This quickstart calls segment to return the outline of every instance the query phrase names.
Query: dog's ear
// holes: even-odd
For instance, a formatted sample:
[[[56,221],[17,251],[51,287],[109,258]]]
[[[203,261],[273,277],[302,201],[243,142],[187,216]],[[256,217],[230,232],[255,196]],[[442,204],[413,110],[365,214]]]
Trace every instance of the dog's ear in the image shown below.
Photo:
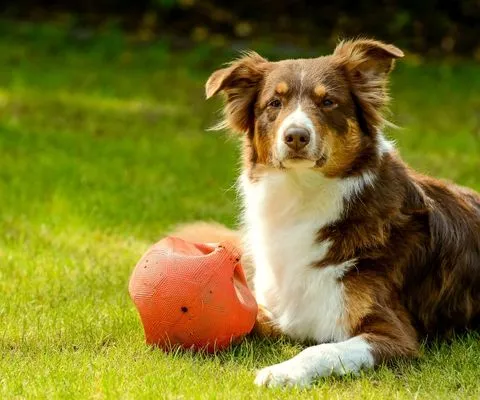
[[[353,94],[364,112],[366,121],[374,130],[380,128],[384,122],[381,111],[383,107],[388,103],[389,99],[387,87],[388,77],[394,66],[395,60],[404,56],[403,52],[393,45],[374,40],[364,39],[344,41],[339,43],[334,52],[334,55],[337,59],[339,63],[344,69],[351,84]]]
[[[218,70],[211,75],[206,84],[206,95],[207,99],[222,91],[226,94],[225,117],[225,121],[217,125],[218,128],[230,127],[234,130],[241,132],[246,132],[253,128],[253,107],[266,71],[269,69],[270,63],[255,52],[248,52],[241,58],[231,63],[229,67]]]
[[[396,59],[404,57],[404,53],[399,49],[393,45],[384,43],[380,41],[365,39],[358,39],[360,40],[343,41],[339,43],[334,52],[334,55],[340,57],[344,63],[347,69],[350,73],[363,74],[370,77],[385,77],[393,68]]]

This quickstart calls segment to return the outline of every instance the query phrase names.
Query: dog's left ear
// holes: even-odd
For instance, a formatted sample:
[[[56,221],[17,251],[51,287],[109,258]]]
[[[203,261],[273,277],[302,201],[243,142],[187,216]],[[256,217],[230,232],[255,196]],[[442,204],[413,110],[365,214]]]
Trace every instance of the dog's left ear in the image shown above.
[[[383,117],[383,108],[388,104],[389,100],[387,85],[389,74],[393,68],[396,59],[403,57],[403,52],[395,46],[374,40],[364,39],[359,40],[343,41],[335,49],[334,54],[340,67],[344,70],[351,86],[351,92],[361,113],[357,116],[365,122],[364,132],[372,134],[382,128],[386,121]]]
[[[348,72],[355,74],[361,74],[366,77],[377,78],[384,78],[394,68],[395,59],[401,58],[405,55],[402,51],[393,45],[384,43],[380,41],[365,39],[359,39],[361,40],[341,41],[334,51],[334,55],[340,58],[342,63],[344,64]]]

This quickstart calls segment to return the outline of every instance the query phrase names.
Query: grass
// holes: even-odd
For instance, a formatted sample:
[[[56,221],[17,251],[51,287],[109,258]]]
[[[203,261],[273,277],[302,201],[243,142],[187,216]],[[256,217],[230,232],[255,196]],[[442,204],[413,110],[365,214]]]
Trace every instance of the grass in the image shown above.
[[[355,377],[323,379],[310,391],[260,389],[253,386],[254,369],[289,358],[300,350],[300,345],[249,339],[225,353],[209,356],[181,352],[169,355],[145,347],[139,319],[126,291],[131,270],[145,249],[173,224],[185,220],[212,219],[233,225],[238,205],[232,188],[237,171],[236,140],[227,140],[225,136],[204,132],[213,121],[220,102],[204,102],[203,83],[211,70],[232,56],[222,51],[200,47],[189,52],[175,52],[162,42],[151,45],[134,45],[118,33],[107,33],[96,39],[75,39],[55,27],[12,23],[0,22],[0,279],[0,398],[200,398],[213,399],[276,398],[384,398],[453,399],[480,398],[480,341],[478,335],[462,337],[450,344],[437,344],[425,349],[421,361],[398,362]],[[417,169],[480,189],[480,85],[478,65],[463,63],[449,66],[438,63],[410,65],[407,60],[393,73],[394,121],[405,128],[390,132],[407,160]]]

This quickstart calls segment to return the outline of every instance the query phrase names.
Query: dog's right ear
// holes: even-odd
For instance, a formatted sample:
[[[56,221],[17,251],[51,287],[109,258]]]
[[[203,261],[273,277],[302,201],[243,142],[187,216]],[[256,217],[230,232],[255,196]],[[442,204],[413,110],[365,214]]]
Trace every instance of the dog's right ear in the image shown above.
[[[253,119],[254,117],[253,108],[260,86],[265,74],[270,67],[270,63],[255,52],[248,52],[241,58],[231,63],[229,67],[218,70],[211,75],[206,84],[206,95],[207,99],[218,93],[223,91],[226,95],[226,103],[224,111],[225,119],[222,123],[218,124],[216,128],[222,128],[229,127],[236,131],[243,132],[247,132],[253,128]]]

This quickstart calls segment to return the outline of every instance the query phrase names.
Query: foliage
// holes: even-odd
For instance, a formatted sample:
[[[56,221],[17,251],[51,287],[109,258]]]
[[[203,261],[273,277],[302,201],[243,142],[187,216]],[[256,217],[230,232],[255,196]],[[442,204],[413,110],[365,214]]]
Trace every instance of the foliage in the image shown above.
[[[237,171],[236,141],[204,130],[213,123],[220,102],[205,102],[202,85],[212,69],[233,56],[204,46],[187,53],[173,54],[164,42],[150,45],[129,44],[127,38],[115,31],[88,39],[76,39],[49,25],[0,24],[0,398],[203,398],[207,399],[282,398],[409,398],[479,399],[480,337],[474,334],[424,349],[425,355],[420,361],[400,362],[354,377],[322,379],[311,392],[270,391],[253,387],[254,369],[292,357],[301,347],[283,340],[277,343],[248,339],[228,352],[211,357],[180,352],[170,355],[145,347],[139,319],[126,289],[133,266],[145,249],[173,224],[185,220],[212,219],[233,225],[238,205],[233,187]],[[477,65],[429,64],[414,66],[402,63],[393,75],[394,121],[405,128],[391,132],[405,158],[421,170],[480,189],[479,85]]]
[[[273,42],[298,46],[324,46],[346,36],[369,35],[393,42],[418,53],[432,55],[444,55],[456,53],[480,58],[480,3],[476,0],[429,0],[419,1],[365,0],[354,2],[347,0],[331,2],[315,2],[304,0],[263,1],[245,0],[236,2],[215,0],[116,0],[81,1],[77,0],[52,2],[45,0],[17,0],[5,2],[4,9],[7,15],[35,18],[63,18],[66,13],[73,15],[78,26],[93,25],[102,25],[111,20],[119,22],[122,27],[138,32],[146,40],[167,34],[196,41],[209,41],[218,45],[224,45],[232,39],[241,40],[256,38],[268,39]]]

